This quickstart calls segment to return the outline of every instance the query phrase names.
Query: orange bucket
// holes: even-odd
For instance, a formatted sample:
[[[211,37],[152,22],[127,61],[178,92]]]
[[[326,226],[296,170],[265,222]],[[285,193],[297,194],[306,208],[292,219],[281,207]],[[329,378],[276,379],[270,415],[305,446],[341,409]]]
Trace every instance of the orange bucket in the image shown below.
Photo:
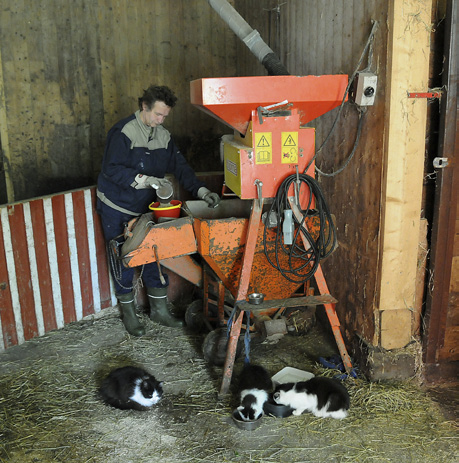
[[[182,202],[178,200],[171,200],[169,206],[163,207],[160,206],[160,202],[154,202],[149,205],[149,209],[153,211],[154,219],[158,219],[162,217],[171,218],[179,218]]]

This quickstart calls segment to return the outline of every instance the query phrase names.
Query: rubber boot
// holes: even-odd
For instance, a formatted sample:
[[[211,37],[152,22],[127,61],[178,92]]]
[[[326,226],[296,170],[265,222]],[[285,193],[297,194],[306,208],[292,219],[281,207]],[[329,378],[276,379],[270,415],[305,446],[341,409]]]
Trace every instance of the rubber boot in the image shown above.
[[[153,321],[165,326],[172,327],[183,327],[185,323],[181,320],[177,319],[170,313],[168,307],[167,290],[166,286],[162,288],[147,288],[147,294],[150,307],[150,319]]]
[[[141,336],[145,334],[145,330],[141,323],[136,314],[135,307],[135,301],[134,292],[129,293],[117,296],[118,301],[120,305],[122,316],[122,320],[124,325],[126,329],[131,335],[136,336]]]

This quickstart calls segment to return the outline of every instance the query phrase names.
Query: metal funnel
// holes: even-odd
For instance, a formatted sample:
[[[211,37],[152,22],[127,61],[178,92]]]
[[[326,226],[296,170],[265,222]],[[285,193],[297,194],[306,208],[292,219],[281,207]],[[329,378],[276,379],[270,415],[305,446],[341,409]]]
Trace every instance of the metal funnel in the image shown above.
[[[348,82],[348,75],[326,75],[322,76],[261,76],[199,79],[190,82],[190,96],[192,104],[213,117],[245,135],[253,111],[260,106],[268,106],[287,100],[299,113],[301,126],[340,105],[343,99]]]

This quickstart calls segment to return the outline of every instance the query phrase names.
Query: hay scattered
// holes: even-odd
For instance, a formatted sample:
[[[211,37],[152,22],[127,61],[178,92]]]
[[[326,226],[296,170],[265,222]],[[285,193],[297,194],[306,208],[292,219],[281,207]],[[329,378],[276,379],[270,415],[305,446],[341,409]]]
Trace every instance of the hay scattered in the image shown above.
[[[308,414],[284,419],[265,417],[261,426],[250,434],[233,427],[230,418],[235,399],[229,396],[220,401],[217,396],[223,369],[208,366],[201,356],[202,336],[160,327],[145,319],[147,335],[138,339],[126,335],[116,313],[110,312],[107,316],[76,323],[0,355],[0,462],[46,462],[124,462],[249,462],[270,463],[291,461],[299,462],[451,462],[456,460],[457,424],[446,421],[438,407],[415,383],[370,383],[362,379],[348,379],[345,383],[351,395],[350,416],[344,420],[320,419]],[[165,396],[158,406],[147,412],[125,412],[109,408],[98,399],[97,388],[101,378],[113,368],[127,364],[143,365],[165,383]],[[251,361],[263,364],[274,373],[286,366],[308,369],[318,375],[333,376],[340,372],[323,368],[305,355],[311,352],[307,342],[316,342],[321,333],[314,332],[304,337],[287,337],[275,346],[259,344],[252,347]]]

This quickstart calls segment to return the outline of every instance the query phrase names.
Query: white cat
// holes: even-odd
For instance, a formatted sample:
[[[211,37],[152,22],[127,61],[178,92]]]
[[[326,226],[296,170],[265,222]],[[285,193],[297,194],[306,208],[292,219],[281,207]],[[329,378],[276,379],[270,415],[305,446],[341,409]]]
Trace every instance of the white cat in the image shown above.
[[[276,387],[273,396],[273,400],[278,404],[289,406],[294,409],[293,415],[301,415],[304,411],[308,411],[318,417],[331,417],[337,419],[342,419],[347,416],[350,403],[349,395],[347,390],[338,380],[325,377],[314,377],[307,381],[292,383],[281,384]]]

